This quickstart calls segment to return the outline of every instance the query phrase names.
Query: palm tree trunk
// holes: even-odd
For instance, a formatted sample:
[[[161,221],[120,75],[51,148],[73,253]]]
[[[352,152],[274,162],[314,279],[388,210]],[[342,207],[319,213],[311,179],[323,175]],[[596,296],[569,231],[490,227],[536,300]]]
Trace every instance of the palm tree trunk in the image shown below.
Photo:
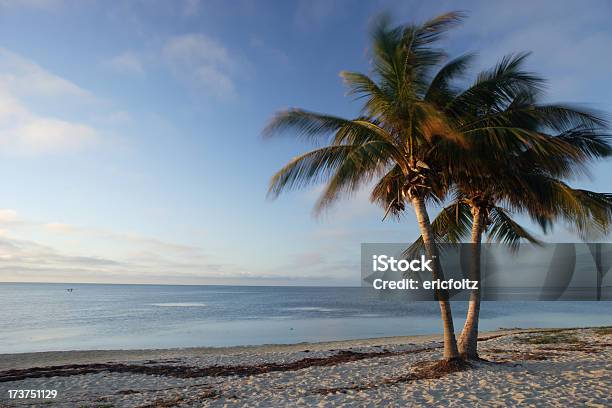
[[[414,208],[427,257],[433,260],[432,277],[434,280],[439,279],[443,280],[444,276],[438,256],[437,247],[434,241],[429,217],[425,205],[424,200],[420,197],[412,197],[412,203]],[[451,307],[446,291],[441,290],[437,290],[436,293],[440,308],[444,332],[444,353],[443,358],[448,361],[460,359],[455,335]]]
[[[469,304],[465,323],[459,339],[459,349],[461,356],[465,359],[478,359],[477,343],[480,306],[480,269],[482,226],[482,213],[479,207],[472,207],[472,213],[473,219],[471,237],[471,253],[470,280],[478,280],[478,289],[471,290]]]

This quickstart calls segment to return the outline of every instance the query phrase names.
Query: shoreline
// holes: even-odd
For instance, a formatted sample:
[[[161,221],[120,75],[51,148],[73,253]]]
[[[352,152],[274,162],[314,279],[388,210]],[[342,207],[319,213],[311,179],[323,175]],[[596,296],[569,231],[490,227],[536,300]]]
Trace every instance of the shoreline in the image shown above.
[[[12,369],[27,368],[42,365],[46,366],[67,364],[98,363],[112,361],[133,361],[209,355],[234,355],[246,353],[252,353],[297,352],[306,348],[313,351],[318,351],[334,349],[340,350],[350,348],[409,344],[420,345],[428,343],[442,343],[442,334],[423,334],[421,335],[374,337],[354,339],[314,342],[257,344],[240,346],[210,346],[142,349],[101,349],[79,350],[58,350],[16,353],[0,353],[0,371]],[[491,336],[502,336],[525,332],[542,332],[546,331],[590,329],[601,326],[574,328],[514,328],[480,332],[479,339]]]
[[[164,359],[180,357],[189,357],[205,355],[235,355],[247,353],[297,352],[305,348],[314,351],[383,345],[396,345],[408,343],[417,344],[441,341],[441,335],[412,335],[410,336],[395,336],[319,342],[309,342],[218,347],[207,346],[199,347],[147,349],[73,350],[66,350],[0,354],[0,371],[17,368],[27,368],[36,366],[31,361],[36,360],[36,365],[59,365],[77,361],[83,363],[107,362],[109,358],[124,361],[135,361],[147,359]],[[498,334],[507,333],[507,331],[497,330],[485,334]]]
[[[306,348],[312,351],[337,350],[353,348],[409,344],[416,345],[422,345],[428,343],[437,343],[442,344],[442,334],[424,334],[419,335],[376,337],[357,339],[276,344],[261,344],[238,346],[210,346],[142,349],[101,349],[79,350],[59,350],[17,353],[0,353],[0,371],[15,369],[21,369],[39,366],[48,366],[68,364],[102,363],[112,361],[122,361],[159,360],[183,357],[190,357],[206,355],[211,356],[268,353],[298,352]],[[583,330],[605,328],[610,326],[588,326],[590,327],[556,328],[511,328],[479,332],[479,341],[485,341],[493,337],[514,335],[515,334]]]
[[[429,373],[427,368],[441,357],[441,335],[426,335],[372,338],[368,339],[296,344],[140,350],[101,350],[0,354],[0,402],[11,406],[30,406],[34,401],[6,400],[9,389],[53,389],[58,391],[59,399],[43,401],[50,406],[166,407],[239,406],[352,406],[365,404],[403,406],[454,404],[460,406],[491,403],[513,406],[523,404],[609,406],[612,386],[612,326],[585,328],[509,329],[483,332],[479,338],[480,355],[486,360],[473,363],[469,370],[443,374]]]

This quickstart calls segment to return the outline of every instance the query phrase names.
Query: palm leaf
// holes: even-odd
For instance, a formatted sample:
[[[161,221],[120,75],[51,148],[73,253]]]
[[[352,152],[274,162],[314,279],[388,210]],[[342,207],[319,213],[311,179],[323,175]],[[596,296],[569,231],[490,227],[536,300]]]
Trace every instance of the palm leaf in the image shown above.
[[[333,173],[356,147],[351,145],[333,145],[319,148],[294,158],[276,173],[275,173],[270,182],[268,193],[269,197],[276,198],[283,190],[291,190],[308,186],[329,179]]]
[[[529,233],[526,229],[513,220],[507,212],[503,208],[495,206],[491,210],[489,216],[490,224],[486,232],[490,241],[500,242],[506,244],[512,249],[516,249],[522,239],[526,240],[534,244],[541,245],[541,241],[540,241]]]
[[[263,137],[269,137],[290,131],[294,131],[298,135],[312,141],[318,141],[321,136],[328,136],[344,126],[350,121],[335,116],[318,113],[296,108],[286,110],[277,112],[262,131]]]
[[[440,108],[442,108],[448,104],[456,95],[456,90],[452,86],[452,81],[464,75],[466,70],[469,66],[474,58],[476,54],[469,53],[456,58],[452,60],[443,66],[432,80],[430,84],[424,99],[429,102]]]

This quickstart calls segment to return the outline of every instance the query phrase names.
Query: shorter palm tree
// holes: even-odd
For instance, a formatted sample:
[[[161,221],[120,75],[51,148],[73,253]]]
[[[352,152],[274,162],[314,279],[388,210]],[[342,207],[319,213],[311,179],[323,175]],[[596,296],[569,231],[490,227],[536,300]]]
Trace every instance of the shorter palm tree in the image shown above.
[[[525,213],[540,225],[545,234],[556,220],[562,220],[573,226],[582,237],[593,232],[606,233],[612,221],[612,194],[572,188],[554,175],[564,173],[560,168],[570,171],[585,164],[574,157],[558,156],[553,169],[545,163],[533,161],[530,152],[526,151],[516,156],[504,166],[499,166],[499,161],[490,161],[488,168],[495,176],[472,175],[464,174],[456,180],[452,203],[443,209],[431,224],[438,242],[457,243],[469,237],[472,244],[470,274],[472,279],[480,280],[481,244],[483,235],[488,236],[488,240],[508,244],[512,250],[522,241],[540,244],[528,231],[512,218],[512,213]],[[477,342],[480,305],[480,288],[471,292],[467,315],[463,330],[459,338],[459,351],[464,358],[478,359]],[[608,156],[612,149],[600,132],[591,130],[558,135],[576,148],[585,157],[596,158]],[[408,250],[409,256],[423,246],[420,237]]]
[[[465,194],[458,194],[453,202],[442,210],[431,224],[438,243],[459,243],[468,238],[471,245],[470,279],[480,280],[481,244],[485,235],[488,242],[498,242],[508,245],[510,250],[516,250],[522,241],[540,245],[541,241],[531,234],[513,218],[514,211],[510,210],[490,199],[480,200],[468,199]],[[581,235],[587,231],[595,230],[601,232],[607,231],[612,220],[612,194],[571,188],[566,184],[558,180],[545,180],[549,185],[551,195],[542,201],[550,201],[551,208],[546,204],[530,216],[544,226],[543,231],[547,231],[555,219],[562,219],[574,226]],[[459,351],[465,359],[478,359],[477,343],[480,306],[480,288],[471,291],[465,323],[458,341]],[[423,248],[420,237],[406,252],[406,257],[412,257]],[[537,195],[533,195],[529,200],[537,200]],[[518,212],[529,212],[528,208]]]

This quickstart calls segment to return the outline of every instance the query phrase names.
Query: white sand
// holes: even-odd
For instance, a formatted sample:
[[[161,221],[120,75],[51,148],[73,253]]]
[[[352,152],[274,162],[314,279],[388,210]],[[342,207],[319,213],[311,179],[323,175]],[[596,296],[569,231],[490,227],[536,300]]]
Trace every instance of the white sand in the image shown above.
[[[325,366],[312,366],[290,371],[277,371],[248,376],[179,378],[169,376],[111,372],[42,378],[28,378],[18,381],[0,382],[0,406],[28,406],[34,402],[7,400],[8,389],[57,389],[61,396],[56,400],[48,400],[45,406],[60,407],[129,407],[158,406],[162,407],[241,406],[317,406],[321,407],[354,406],[568,406],[612,407],[612,335],[598,333],[589,329],[565,331],[580,342],[563,341],[551,344],[530,344],[522,342],[523,338],[548,335],[540,332],[524,333],[511,332],[487,333],[483,337],[502,335],[480,343],[481,356],[497,363],[477,363],[474,369],[450,374],[438,379],[401,381],[419,362],[438,359],[440,355],[439,339],[434,336],[400,337],[298,345],[161,350],[62,352],[0,355],[0,376],[9,369],[68,364],[104,362],[110,361],[133,364],[166,365],[198,367],[247,365],[254,366],[270,363],[290,363],[306,358],[332,357],[341,350],[360,352],[404,351],[430,349],[422,352],[369,358]],[[548,360],[533,360],[542,355]]]

